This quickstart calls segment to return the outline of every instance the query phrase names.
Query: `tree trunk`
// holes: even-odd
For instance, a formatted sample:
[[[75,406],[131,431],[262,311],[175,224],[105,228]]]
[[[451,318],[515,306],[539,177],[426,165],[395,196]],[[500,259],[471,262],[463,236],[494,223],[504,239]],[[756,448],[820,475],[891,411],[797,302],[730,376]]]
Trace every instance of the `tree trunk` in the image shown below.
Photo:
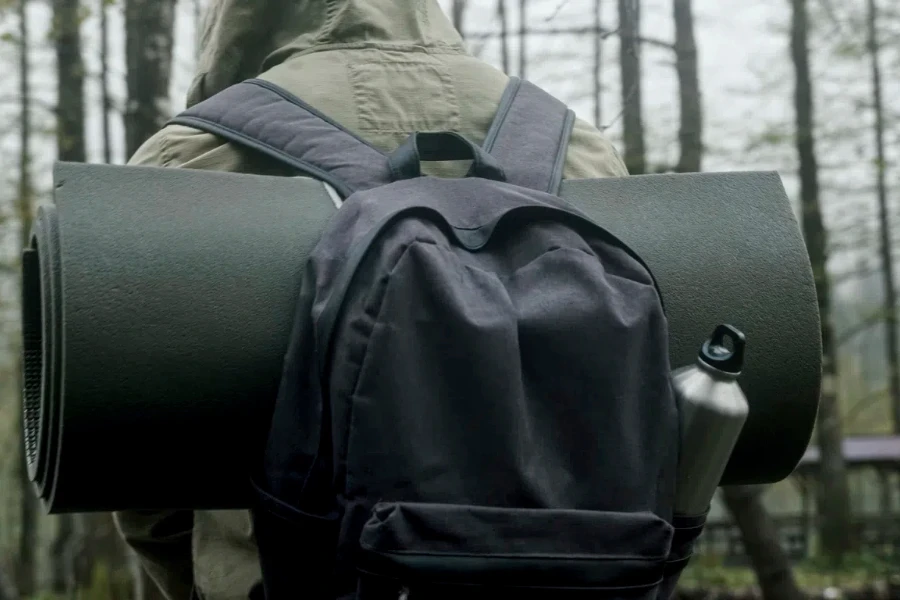
[[[126,154],[131,157],[145,141],[159,130],[170,117],[169,85],[171,72],[175,8],[175,0],[125,0],[126,54],[126,77],[128,100],[125,112]]]
[[[519,35],[520,39],[519,44],[519,77],[525,80],[527,65],[527,0],[520,0],[519,5],[520,12],[519,16],[520,20]]]
[[[128,550],[128,558],[131,575],[131,579],[133,584],[132,595],[132,600],[146,600],[145,589],[145,583],[143,577],[143,570],[138,556],[130,547]]]
[[[20,143],[18,197],[18,210],[20,221],[20,243],[23,248],[28,244],[33,218],[33,196],[34,192],[31,171],[31,105],[32,101],[30,81],[29,40],[30,36],[27,12],[28,0],[18,0],[19,34],[19,81],[20,103]],[[34,497],[34,492],[29,485],[30,496]],[[27,479],[27,469],[25,475]]]
[[[108,57],[109,53],[108,6],[109,0],[99,0],[99,5],[98,9],[100,18],[100,52],[101,74],[103,155],[103,163],[111,164],[111,114],[112,106],[109,87],[109,72]]]
[[[150,577],[142,566],[138,557],[133,551],[128,550],[128,558],[132,576],[133,585],[132,600],[166,600],[160,589]]]
[[[175,0],[125,0],[124,4],[126,36],[126,82],[128,99],[125,110],[126,155],[130,158],[144,142],[162,128],[170,116],[169,86],[171,73],[175,12]],[[131,558],[135,600],[155,600],[162,597],[158,588],[147,576],[144,570]],[[194,12],[197,29],[197,52],[199,56],[200,22],[200,3],[195,1]]]
[[[697,52],[694,34],[693,12],[691,0],[673,0],[673,7],[675,30],[675,44],[676,66],[679,81],[680,121],[679,137],[680,147],[680,156],[676,172],[699,172],[702,168],[702,107],[698,75]]]
[[[110,513],[101,512],[81,515],[78,540],[80,540],[79,552],[85,556],[76,559],[76,572],[80,580],[92,581],[94,566],[102,564],[107,570],[110,576],[116,577],[127,576],[129,567],[127,559],[127,548],[117,529]]]
[[[602,0],[594,0],[594,23],[595,27],[594,44],[594,62],[593,85],[594,119],[595,127],[602,128],[602,46],[604,39],[604,33],[602,25]]]
[[[813,97],[809,62],[808,39],[808,20],[806,0],[792,0],[791,53],[796,76],[794,97],[796,118],[796,145],[799,158],[799,172],[801,192],[801,223],[816,285],[821,322],[821,334],[823,350],[822,387],[817,422],[817,439],[820,451],[818,503],[818,520],[823,553],[835,564],[840,562],[852,545],[849,492],[844,458],[842,452],[842,426],[837,397],[837,369],[833,326],[831,322],[830,285],[827,270],[827,237],[819,200],[818,168],[815,151]]]
[[[75,554],[74,541],[76,530],[74,515],[70,514],[63,514],[56,517],[57,529],[50,550],[51,574],[52,579],[51,584],[53,593],[62,596],[68,596],[74,589],[76,585],[75,565],[72,560]]]
[[[725,503],[741,534],[745,551],[754,569],[764,600],[800,600],[805,597],[794,578],[789,559],[780,544],[776,526],[765,510],[761,501],[759,488],[751,486],[729,486],[722,489]]]
[[[52,36],[54,40],[56,54],[57,88],[56,122],[57,156],[59,161],[85,162],[84,69],[81,51],[80,20],[80,0],[53,0]],[[85,583],[83,575],[86,568],[77,570],[74,561],[76,557],[84,559],[77,550],[78,516],[70,513],[57,516],[58,523],[57,534],[53,544],[52,555],[54,559],[54,589],[56,593],[64,594]]]
[[[17,469],[20,491],[20,531],[18,543],[18,558],[14,566],[15,570],[16,587],[21,598],[28,598],[36,592],[36,562],[35,551],[37,543],[38,524],[37,513],[37,502],[34,489],[28,477],[24,445],[20,443]],[[20,361],[18,371],[21,382],[22,365]],[[23,222],[23,229],[27,226]]]
[[[20,152],[19,156],[18,211],[21,229],[20,242],[23,247],[27,245],[32,225],[33,189],[30,148],[31,136],[31,98],[29,50],[29,23],[27,13],[28,0],[18,0],[19,34]],[[17,444],[19,454],[16,464],[20,493],[20,531],[14,575],[18,592],[21,598],[29,597],[36,592],[35,550],[37,543],[37,499],[28,475],[24,439]],[[22,379],[23,367],[20,356],[17,370],[18,390],[22,390],[23,383]],[[23,429],[20,425],[18,432],[21,437]],[[23,411],[17,411],[21,420]]]
[[[146,571],[142,569],[142,577],[144,589],[144,600],[167,600],[160,589],[156,584],[149,576]]]
[[[16,600],[17,596],[14,583],[8,575],[0,567],[0,600]]]
[[[624,162],[630,174],[638,175],[646,172],[644,136],[642,117],[641,73],[640,56],[640,0],[618,0],[619,35],[620,43],[620,68],[623,122],[624,154]]]
[[[500,23],[501,64],[501,67],[504,73],[509,73],[510,64],[509,63],[509,54],[508,31],[506,4],[505,0],[498,0],[497,7],[497,13]]]
[[[742,536],[743,545],[753,567],[765,600],[797,600],[803,596],[794,580],[791,564],[780,545],[777,528],[760,500],[761,489],[749,486],[723,487],[723,494],[726,505]],[[702,143],[702,110],[691,0],[673,0],[676,34],[675,50],[679,80],[681,157],[677,168],[677,172],[700,172],[704,149]]]
[[[63,161],[84,162],[86,158],[85,150],[84,115],[84,69],[81,51],[80,26],[80,0],[53,0],[53,35],[55,42],[58,81],[57,120],[56,132],[57,136],[58,158]]]
[[[202,35],[202,8],[200,0],[193,0],[192,9],[193,7],[194,31],[195,38],[194,41],[194,53],[195,61],[199,61],[200,54],[202,49],[201,47]]]
[[[103,562],[113,575],[128,570],[127,548],[120,536],[110,513],[91,513],[83,516],[86,534],[84,540],[95,560]],[[101,84],[103,137],[102,141],[103,161],[107,164],[112,163],[112,137],[111,130],[112,104],[109,85],[109,68],[108,64],[109,50],[108,7],[110,0],[99,0],[100,28],[100,42]]]
[[[461,36],[465,39],[464,20],[464,16],[467,5],[467,0],[453,0],[451,8],[451,16],[453,24]]]
[[[900,349],[898,349],[898,338],[896,308],[896,292],[894,280],[890,222],[888,211],[885,146],[884,136],[885,130],[880,66],[879,61],[880,48],[877,31],[878,19],[878,10],[875,0],[867,0],[868,41],[867,45],[871,63],[871,73],[875,118],[874,129],[876,148],[876,182],[879,210],[882,274],[884,290],[884,309],[886,321],[886,356],[894,433],[900,433]]]

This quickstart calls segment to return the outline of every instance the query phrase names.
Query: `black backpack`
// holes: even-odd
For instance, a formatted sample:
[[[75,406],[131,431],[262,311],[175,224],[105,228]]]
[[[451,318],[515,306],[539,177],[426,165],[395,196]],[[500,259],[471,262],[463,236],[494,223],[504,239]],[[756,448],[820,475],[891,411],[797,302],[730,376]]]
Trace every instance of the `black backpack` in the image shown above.
[[[680,419],[670,380],[667,321],[658,288],[641,257],[557,195],[574,115],[566,106],[530,83],[512,78],[482,148],[455,133],[415,133],[387,156],[282,89],[260,79],[243,82],[186,111],[174,120],[257,150],[333,187],[339,208],[305,266],[302,291],[263,459],[253,482],[259,500],[253,511],[267,600],[496,598],[669,598],[705,516],[673,514]],[[421,161],[473,159],[468,176],[457,180],[421,176]]]

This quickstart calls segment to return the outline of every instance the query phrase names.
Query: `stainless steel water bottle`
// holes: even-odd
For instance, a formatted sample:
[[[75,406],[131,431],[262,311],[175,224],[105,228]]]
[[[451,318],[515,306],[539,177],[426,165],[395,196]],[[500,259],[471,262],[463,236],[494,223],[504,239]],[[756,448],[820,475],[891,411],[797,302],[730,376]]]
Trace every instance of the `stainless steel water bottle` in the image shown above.
[[[719,325],[708,340],[702,345],[695,363],[675,370],[672,374],[673,384],[680,411],[680,447],[676,487],[675,513],[681,515],[700,515],[707,510],[748,415],[749,405],[737,381],[743,367],[745,340],[743,333],[729,325]]]

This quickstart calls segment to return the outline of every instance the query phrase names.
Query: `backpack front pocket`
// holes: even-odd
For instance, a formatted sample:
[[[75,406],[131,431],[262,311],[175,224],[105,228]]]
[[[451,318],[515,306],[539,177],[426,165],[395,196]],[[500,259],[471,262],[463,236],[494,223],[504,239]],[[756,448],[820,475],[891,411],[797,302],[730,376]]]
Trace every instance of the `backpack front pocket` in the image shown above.
[[[589,595],[594,598],[654,599],[664,575],[673,534],[672,525],[650,512],[610,512],[558,509],[521,509],[460,505],[413,503],[383,503],[376,505],[361,534],[358,567],[360,573],[359,600],[404,597],[426,599],[463,596],[466,600],[510,592],[518,598],[552,598]]]

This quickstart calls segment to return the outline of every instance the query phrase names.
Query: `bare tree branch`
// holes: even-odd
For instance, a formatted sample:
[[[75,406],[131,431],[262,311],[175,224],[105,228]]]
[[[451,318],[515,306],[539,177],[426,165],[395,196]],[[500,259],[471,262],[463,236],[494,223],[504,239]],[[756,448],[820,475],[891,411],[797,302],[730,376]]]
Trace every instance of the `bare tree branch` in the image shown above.
[[[53,113],[56,111],[56,106],[53,104],[37,98],[31,98],[31,103],[32,107],[36,107],[48,112]],[[0,105],[4,105],[6,104],[18,106],[21,101],[17,96],[11,95],[0,96]]]
[[[619,28],[612,29],[599,28],[595,25],[577,27],[557,28],[524,29],[516,33],[508,33],[509,38],[524,35],[540,36],[573,35],[598,35],[603,39],[619,34]],[[668,50],[674,51],[674,44],[668,41],[646,36],[638,36],[637,39],[640,43]],[[503,37],[497,32],[474,32],[466,35],[468,40],[488,40]]]
[[[632,85],[630,88],[628,93],[623,104],[623,108],[616,114],[610,122],[599,127],[600,131],[605,131],[612,127],[617,121],[621,119],[624,114],[625,110],[624,105],[627,105],[628,103],[633,97],[637,89],[637,85]]]
[[[557,5],[554,10],[549,16],[544,19],[544,22],[550,22],[555,19],[568,2],[568,0],[561,0]]]
[[[862,398],[857,399],[844,415],[843,419],[847,425],[853,422],[859,415],[863,411],[868,408],[877,401],[881,400],[887,392],[887,388],[881,388],[863,396]]]
[[[834,275],[831,277],[833,285],[841,285],[849,281],[865,277],[869,277],[879,273],[879,269],[873,268],[868,268],[866,269],[859,269],[845,272]]]
[[[843,37],[846,37],[842,21],[837,16],[832,0],[819,0],[819,3],[822,7],[826,15],[834,28],[831,34],[837,33]]]
[[[887,311],[882,306],[879,309],[867,315],[860,321],[846,330],[837,335],[835,339],[836,345],[840,346],[847,343],[857,336],[861,334],[887,319],[888,315]]]

